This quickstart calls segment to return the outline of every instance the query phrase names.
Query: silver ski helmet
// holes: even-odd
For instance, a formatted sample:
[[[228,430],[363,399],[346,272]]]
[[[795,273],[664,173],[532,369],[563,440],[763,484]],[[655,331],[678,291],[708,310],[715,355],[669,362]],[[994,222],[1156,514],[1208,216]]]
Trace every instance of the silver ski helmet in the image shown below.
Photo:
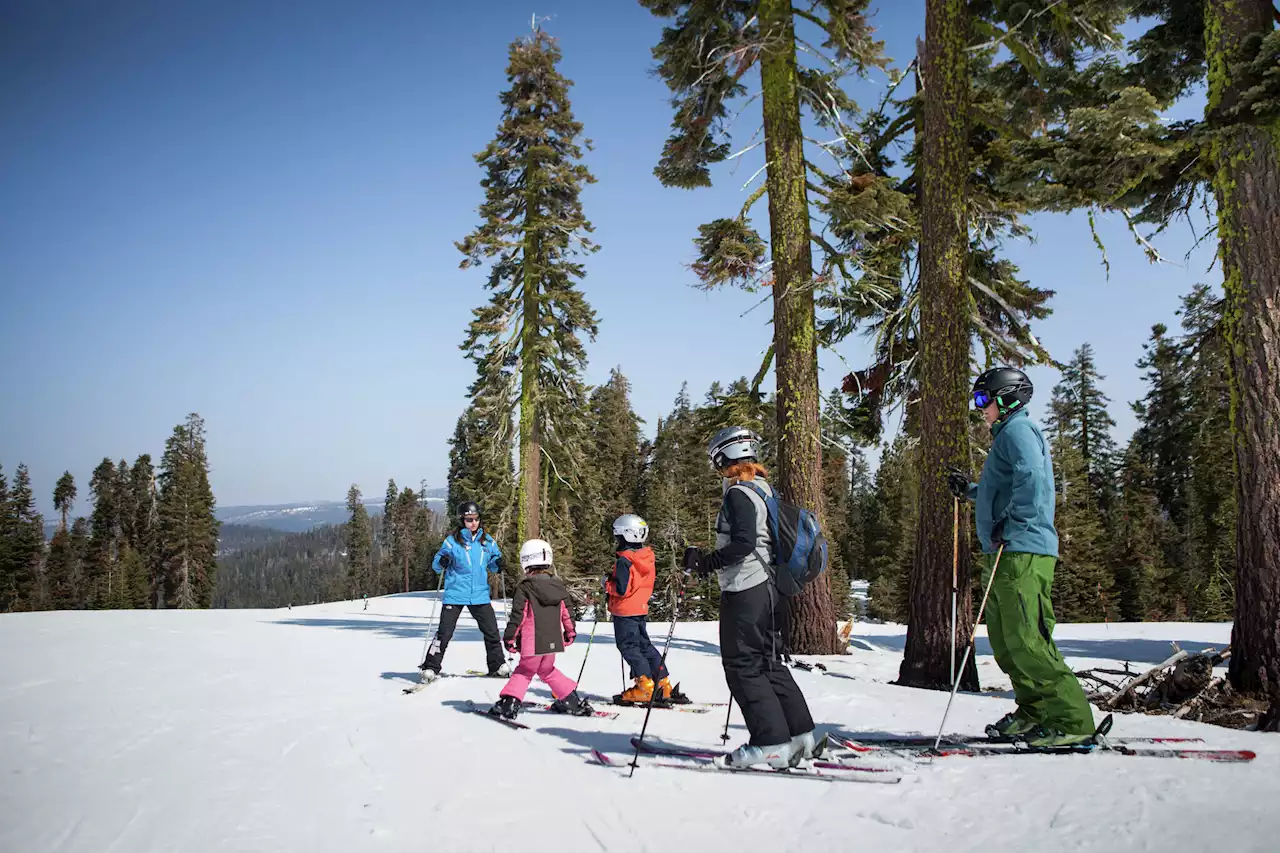
[[[758,460],[760,455],[760,437],[748,429],[736,426],[722,429],[713,436],[707,445],[707,453],[713,465],[717,470],[721,470],[736,462],[743,460]]]
[[[624,541],[633,544],[642,544],[646,541],[649,530],[647,523],[640,516],[633,514],[624,514],[613,521],[612,533],[617,537],[621,537]]]

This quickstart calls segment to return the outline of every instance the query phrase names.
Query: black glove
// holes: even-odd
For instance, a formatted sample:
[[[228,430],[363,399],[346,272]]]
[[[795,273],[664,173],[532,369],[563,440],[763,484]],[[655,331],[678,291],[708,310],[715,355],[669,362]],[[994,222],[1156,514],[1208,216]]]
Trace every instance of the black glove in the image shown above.
[[[992,529],[991,538],[992,545],[997,547],[1004,546],[1008,544],[1003,535],[1003,520],[995,524]]]
[[[955,497],[963,500],[967,500],[969,496],[969,490],[971,483],[968,475],[957,469],[953,469],[947,473],[947,483],[950,490]]]
[[[504,569],[504,559],[500,554],[495,560],[495,567],[500,574]]]
[[[439,564],[442,570],[447,569],[452,565],[453,560],[449,551],[445,551],[440,555]]]
[[[720,560],[718,555],[715,551],[705,554],[697,547],[687,547],[684,554],[684,568],[686,572],[703,575],[717,571],[720,567]]]

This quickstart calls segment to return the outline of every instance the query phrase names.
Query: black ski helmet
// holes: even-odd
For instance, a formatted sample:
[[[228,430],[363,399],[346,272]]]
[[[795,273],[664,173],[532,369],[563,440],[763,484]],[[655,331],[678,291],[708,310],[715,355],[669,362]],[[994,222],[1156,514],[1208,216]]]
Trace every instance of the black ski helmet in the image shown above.
[[[999,410],[998,420],[1002,420],[1010,414],[1023,408],[1031,401],[1033,393],[1033,385],[1025,373],[1018,369],[1006,366],[989,369],[978,376],[973,386],[974,407],[981,410],[993,401],[997,403]]]
[[[475,502],[467,501],[460,504],[458,508],[458,516],[460,520],[467,515],[473,514],[480,518],[481,515],[479,506]]]

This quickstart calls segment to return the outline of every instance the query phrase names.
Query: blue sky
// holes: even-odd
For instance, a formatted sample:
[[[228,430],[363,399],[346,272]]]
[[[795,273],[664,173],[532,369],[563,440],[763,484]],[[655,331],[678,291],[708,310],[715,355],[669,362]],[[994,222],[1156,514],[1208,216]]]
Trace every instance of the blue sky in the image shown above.
[[[620,0],[454,3],[415,0],[201,3],[0,0],[0,304],[5,328],[0,338],[0,460],[7,475],[24,460],[46,511],[55,477],[69,468],[81,486],[80,512],[88,512],[87,477],[102,456],[159,455],[171,428],[193,410],[205,416],[215,493],[221,505],[341,498],[352,481],[377,496],[392,475],[403,484],[444,484],[448,442],[474,370],[458,349],[473,307],[485,300],[484,271],[461,271],[454,243],[475,227],[481,175],[472,158],[494,134],[508,43],[529,31],[532,11],[561,42],[576,112],[596,146],[586,159],[599,181],[583,195],[602,250],[590,259],[583,289],[602,320],[587,379],[598,382],[617,364],[633,383],[633,404],[652,429],[686,380],[697,397],[713,382],[753,373],[770,338],[767,306],[748,313],[757,296],[695,291],[688,268],[697,224],[737,210],[759,157],[716,173],[716,188],[692,192],[664,189],[652,175],[670,120],[666,88],[650,71],[661,24],[637,4]],[[1153,322],[1174,324],[1178,299],[1197,281],[1221,281],[1207,244],[1185,266],[1150,266],[1118,220],[1101,222],[1113,269],[1107,281],[1083,215],[1036,218],[1037,242],[1009,250],[1028,278],[1059,293],[1037,334],[1063,360],[1084,340],[1093,342],[1123,440],[1134,427],[1127,403],[1142,393],[1136,361]],[[923,26],[923,2],[882,2],[875,18],[891,54],[905,63]],[[1179,225],[1157,243],[1179,263],[1194,238]],[[846,372],[836,357],[822,357],[824,390]],[[1042,368],[1032,372],[1043,402],[1057,375]],[[864,361],[863,343],[850,340],[840,352],[854,366]],[[748,114],[738,125],[744,141],[758,123]]]

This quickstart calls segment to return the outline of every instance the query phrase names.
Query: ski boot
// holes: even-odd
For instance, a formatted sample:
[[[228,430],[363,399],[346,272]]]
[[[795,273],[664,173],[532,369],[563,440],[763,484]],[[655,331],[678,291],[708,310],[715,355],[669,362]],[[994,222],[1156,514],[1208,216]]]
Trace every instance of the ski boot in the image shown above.
[[[1037,724],[1024,716],[1018,710],[1007,714],[995,723],[986,726],[985,731],[987,737],[992,740],[1003,741],[1019,740],[1032,733],[1038,728]]]
[[[487,713],[492,716],[496,716],[508,720],[514,720],[520,712],[522,705],[521,701],[512,696],[500,696],[499,700],[491,707]]]
[[[626,705],[646,704],[654,697],[655,685],[650,676],[640,676],[635,679],[634,686],[613,697],[613,704]]]
[[[432,683],[440,677],[440,672],[424,667],[420,669],[420,682],[424,685],[428,685]]]
[[[512,670],[509,664],[504,662],[504,663],[495,668],[490,669],[486,675],[486,677],[493,678],[506,678],[510,676]]]
[[[790,746],[792,753],[790,767],[797,767],[803,762],[811,761],[822,757],[826,750],[828,743],[826,735],[819,739],[815,739],[815,732],[811,731],[791,737]]]
[[[1034,749],[1059,750],[1076,750],[1087,751],[1096,746],[1095,734],[1079,735],[1072,735],[1044,726],[1036,726],[1034,730],[1026,736],[1026,745]]]
[[[566,698],[553,700],[549,710],[558,713],[579,716],[589,716],[593,714],[594,710],[587,701],[575,689]]]
[[[761,747],[745,743],[731,752],[714,758],[714,764],[718,767],[729,770],[740,769],[763,764],[775,770],[785,770],[793,766],[793,744],[790,742],[781,744]]]
[[[678,683],[673,687],[670,682],[669,677],[663,677],[657,684],[660,700],[667,704],[682,705],[691,704],[691,700],[681,691]]]

